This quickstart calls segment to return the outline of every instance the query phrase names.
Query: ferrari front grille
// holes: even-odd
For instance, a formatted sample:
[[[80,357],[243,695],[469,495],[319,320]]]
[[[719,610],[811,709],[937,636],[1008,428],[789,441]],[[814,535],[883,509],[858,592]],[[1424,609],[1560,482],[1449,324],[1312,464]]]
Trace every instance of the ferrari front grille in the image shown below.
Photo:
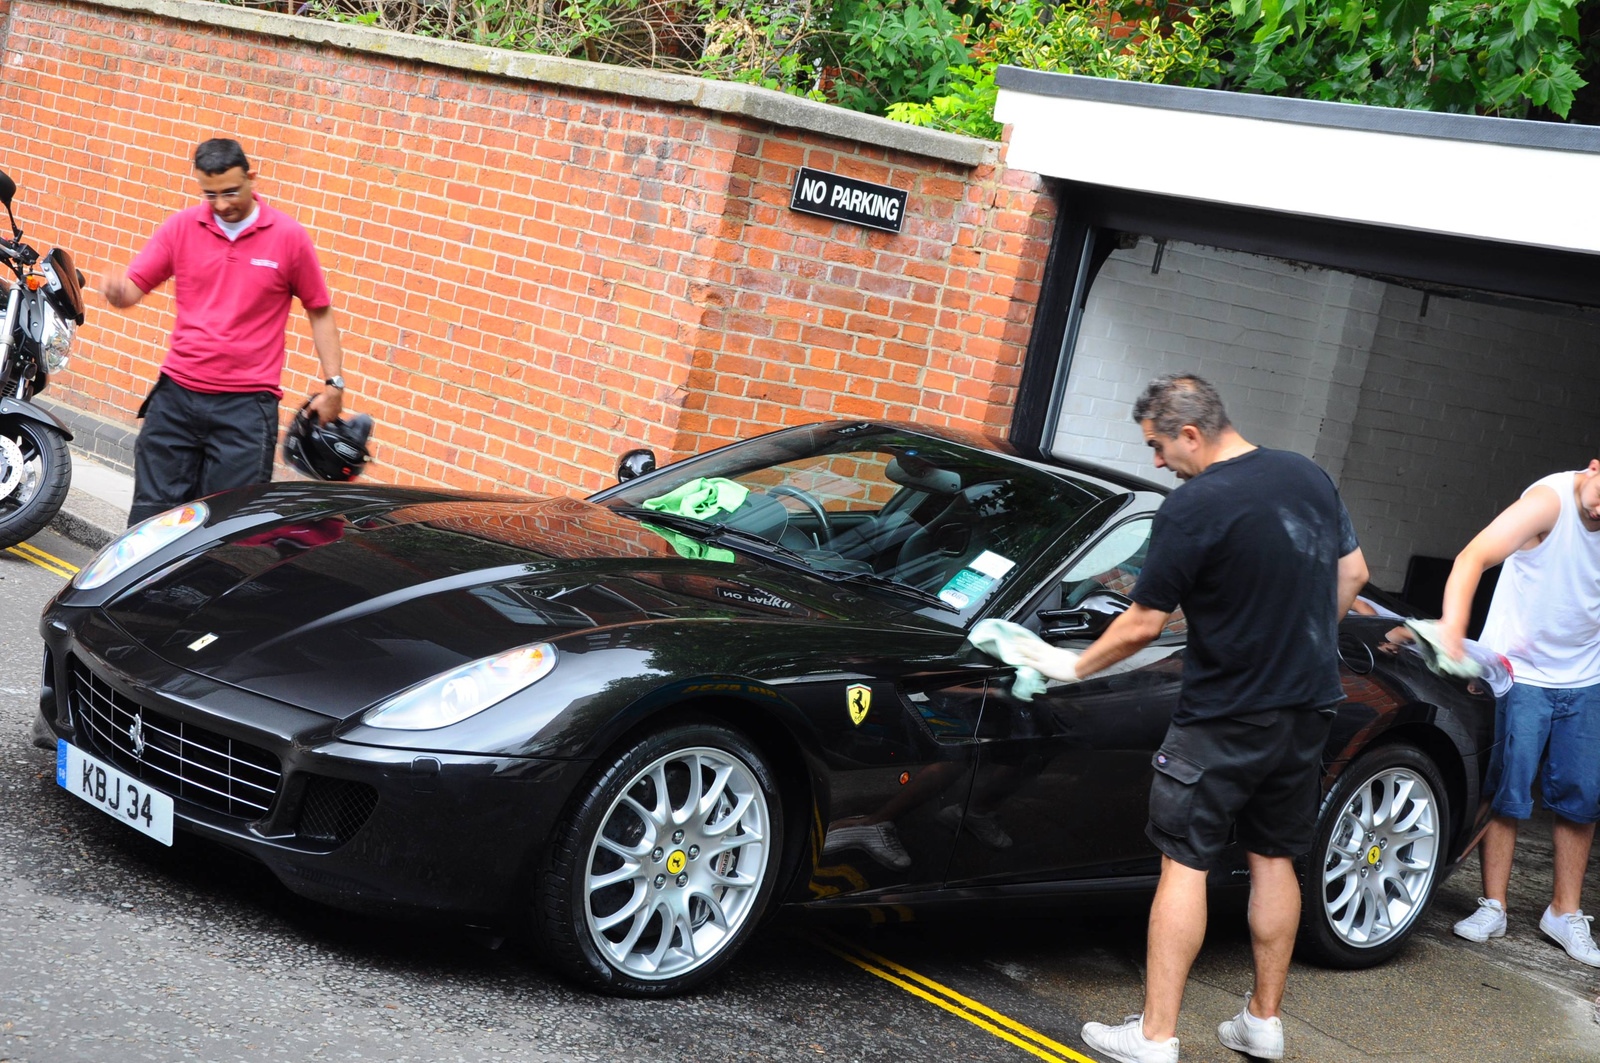
[[[267,814],[281,782],[281,761],[271,752],[145,707],[110,687],[74,656],[68,659],[69,706],[77,723],[80,741],[93,753],[171,796],[232,816],[257,819]]]

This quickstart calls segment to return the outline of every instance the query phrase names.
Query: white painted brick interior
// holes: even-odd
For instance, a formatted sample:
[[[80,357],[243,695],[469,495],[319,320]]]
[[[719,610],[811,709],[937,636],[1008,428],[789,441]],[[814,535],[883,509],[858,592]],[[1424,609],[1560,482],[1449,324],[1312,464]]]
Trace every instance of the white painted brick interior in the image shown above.
[[[1377,584],[1399,590],[1411,554],[1451,556],[1529,483],[1552,470],[1579,467],[1600,453],[1600,410],[1591,379],[1580,371],[1600,357],[1600,318],[1571,311],[1430,297],[1423,315],[1421,293],[1351,274],[1225,250],[1169,242],[1158,275],[1151,272],[1156,244],[1145,237],[1134,248],[1113,253],[1092,289],[1082,324],[1054,449],[1173,484],[1170,474],[1154,470],[1130,412],[1133,401],[1152,375],[1194,371],[1220,388],[1234,422],[1249,440],[1310,455],[1339,482]]]

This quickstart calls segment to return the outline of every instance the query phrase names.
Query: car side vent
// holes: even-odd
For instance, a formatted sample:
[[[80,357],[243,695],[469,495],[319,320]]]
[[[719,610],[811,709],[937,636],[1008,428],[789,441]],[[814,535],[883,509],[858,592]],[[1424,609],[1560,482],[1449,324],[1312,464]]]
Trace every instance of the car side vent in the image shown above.
[[[365,783],[323,776],[311,776],[301,807],[299,834],[303,837],[341,844],[347,842],[366,822],[376,807],[377,795],[375,788]]]

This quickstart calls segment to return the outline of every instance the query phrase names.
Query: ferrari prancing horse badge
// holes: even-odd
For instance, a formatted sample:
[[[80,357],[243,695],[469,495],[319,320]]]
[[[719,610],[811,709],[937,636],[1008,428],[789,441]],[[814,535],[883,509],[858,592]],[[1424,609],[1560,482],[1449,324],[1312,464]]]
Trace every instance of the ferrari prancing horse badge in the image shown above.
[[[846,693],[848,710],[851,719],[854,724],[859,726],[867,715],[870,705],[872,694],[871,688],[864,684],[854,684],[846,688]]]

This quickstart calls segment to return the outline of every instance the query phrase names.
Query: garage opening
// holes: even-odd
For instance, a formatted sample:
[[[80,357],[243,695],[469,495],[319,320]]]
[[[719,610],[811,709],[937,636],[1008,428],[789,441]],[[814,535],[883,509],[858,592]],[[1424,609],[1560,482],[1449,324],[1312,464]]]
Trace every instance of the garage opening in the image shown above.
[[[1298,451],[1315,459],[1338,482],[1377,584],[1424,609],[1437,609],[1449,561],[1471,536],[1533,481],[1552,471],[1579,468],[1600,454],[1600,415],[1594,371],[1600,359],[1600,311],[1589,307],[1440,285],[1125,231],[1102,235],[1107,247],[1078,313],[1049,450],[1058,457],[1089,459],[1166,483],[1176,479],[1154,468],[1129,411],[1145,382],[1163,372],[1195,371],[1218,386],[1241,433],[1258,444]]]
[[[1538,477],[1600,457],[1600,409],[1592,376],[1600,341],[1600,213],[1586,208],[1600,180],[1600,128],[1153,85],[1001,67],[996,117],[1008,126],[1006,163],[1051,179],[1060,208],[1012,420],[1010,440],[1025,450],[1096,461],[1159,479],[1128,416],[1141,386],[1156,373],[1193,370],[1214,381],[1248,439],[1310,455],[1334,476],[1356,523],[1375,582],[1424,610],[1436,610],[1450,560],[1471,535]],[[1538,175],[1539,194],[1507,194]]]

